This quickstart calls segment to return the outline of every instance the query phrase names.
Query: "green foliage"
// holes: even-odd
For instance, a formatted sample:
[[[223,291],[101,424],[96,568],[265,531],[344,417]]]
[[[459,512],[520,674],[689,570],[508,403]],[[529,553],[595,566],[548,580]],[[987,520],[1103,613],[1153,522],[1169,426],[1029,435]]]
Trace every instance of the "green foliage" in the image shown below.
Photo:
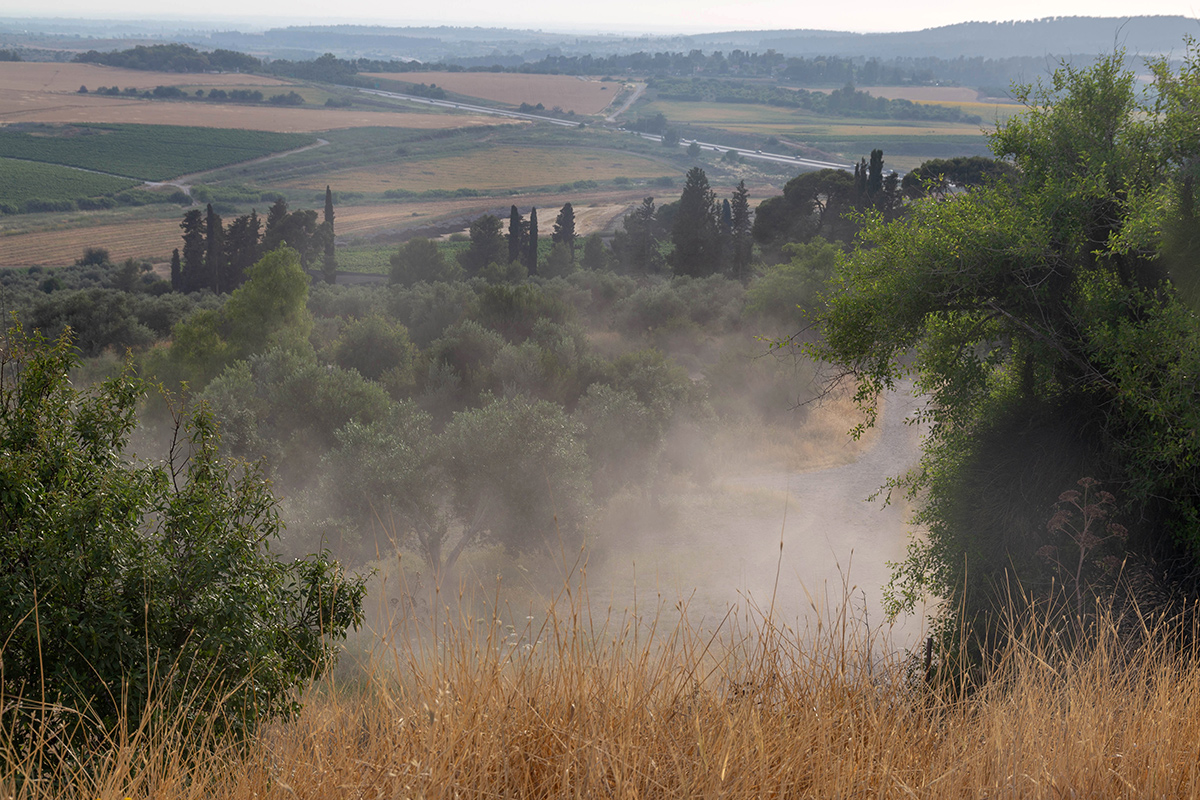
[[[392,403],[385,390],[354,371],[321,364],[311,355],[276,350],[234,363],[204,389],[201,397],[221,420],[224,446],[235,456],[254,460],[265,459],[274,474],[289,485],[300,487],[313,480],[321,453],[335,446],[337,431],[353,419],[367,424],[386,415]]]
[[[233,129],[123,124],[96,124],[64,126],[26,124],[8,126],[0,130],[0,157],[66,165],[145,180],[165,180],[179,175],[206,170],[312,144],[313,138],[307,135]]]
[[[819,309],[821,297],[834,274],[835,266],[840,251],[839,247],[815,237],[809,244],[784,244],[783,251],[790,261],[768,268],[764,274],[752,282],[746,292],[746,312],[765,316],[797,330],[808,322],[812,313]]]
[[[246,283],[234,290],[222,308],[202,310],[177,325],[174,330],[172,347],[165,354],[155,353],[146,361],[149,371],[167,382],[186,381],[199,388],[218,374],[227,364],[274,347],[292,350],[305,350],[313,321],[306,307],[309,278],[301,267],[298,254],[290,248],[281,248],[267,254],[249,270]]]
[[[1017,92],[1031,108],[998,129],[991,139],[996,155],[1012,159],[1021,177],[980,187],[943,203],[931,198],[912,203],[905,218],[886,225],[878,214],[867,219],[859,248],[841,264],[840,285],[824,318],[827,341],[812,352],[842,365],[859,380],[859,400],[871,411],[877,392],[909,372],[928,399],[922,414],[931,424],[921,468],[906,483],[922,499],[917,521],[928,528],[928,539],[914,543],[894,582],[901,605],[929,589],[972,618],[996,607],[1014,578],[1040,593],[1050,584],[1051,567],[1037,555],[1056,494],[1088,476],[1119,487],[1120,508],[1132,523],[1128,545],[1132,558],[1175,565],[1176,577],[1190,573],[1200,552],[1200,488],[1195,479],[1200,450],[1197,386],[1192,376],[1200,350],[1200,327],[1163,277],[1156,245],[1174,213],[1178,166],[1200,155],[1189,103],[1174,104],[1163,91],[1152,108],[1139,98],[1134,75],[1114,55],[1083,71],[1064,66],[1048,83]],[[1181,72],[1173,76],[1163,63],[1156,67],[1158,82],[1185,94],[1198,92],[1194,48]]]
[[[442,251],[435,242],[425,238],[414,238],[401,247],[390,259],[391,267],[389,277],[390,283],[410,286],[421,281],[430,282],[446,282],[460,280],[465,273],[462,267],[447,260]]]
[[[499,284],[486,287],[478,296],[477,305],[472,317],[482,325],[498,333],[510,341],[522,341],[529,337],[538,321],[545,319],[557,323],[567,321],[571,310],[555,297],[538,286],[527,284]]]
[[[470,227],[470,248],[459,255],[459,262],[469,276],[477,275],[487,265],[504,261],[503,254],[505,243],[501,233],[502,223],[495,215],[486,214],[473,221]]]
[[[189,73],[216,71],[229,71],[248,72],[262,67],[260,60],[247,54],[220,48],[206,54],[180,42],[148,46],[139,45],[123,51],[100,52],[92,50],[76,55],[72,61],[140,70]]]
[[[6,533],[0,543],[0,635],[3,641],[4,724],[22,746],[26,722],[46,703],[60,703],[72,712],[57,716],[67,740],[53,751],[61,757],[86,759],[87,745],[113,733],[119,720],[136,729],[152,696],[166,701],[164,708],[193,715],[215,715],[218,730],[247,733],[259,719],[296,709],[297,690],[329,666],[336,652],[331,643],[362,621],[363,581],[345,578],[323,555],[284,564],[266,548],[281,528],[270,486],[254,468],[226,462],[217,455],[217,429],[202,406],[185,420],[179,413],[169,460],[160,466],[130,460],[125,451],[143,386],[128,370],[84,394],[73,389],[66,377],[76,362],[67,336],[52,344],[14,329],[6,336],[0,368],[6,379],[0,395],[0,508]]]
[[[568,416],[554,403],[517,398],[495,399],[483,407],[458,413],[447,426],[440,444],[444,454],[452,508],[460,520],[477,520],[490,536],[512,552],[557,550],[560,544],[570,550],[578,549],[590,503],[589,470],[586,453]]]
[[[388,386],[405,387],[412,384],[416,350],[405,327],[376,314],[360,320],[350,321],[333,347],[333,361],[344,369],[355,369],[366,378],[377,381],[383,379]]]
[[[27,206],[28,201],[57,201],[96,197],[104,195],[110,196],[138,185],[137,181],[92,173],[53,164],[42,164],[0,157],[0,201],[31,211],[43,207],[35,203],[33,208]]]

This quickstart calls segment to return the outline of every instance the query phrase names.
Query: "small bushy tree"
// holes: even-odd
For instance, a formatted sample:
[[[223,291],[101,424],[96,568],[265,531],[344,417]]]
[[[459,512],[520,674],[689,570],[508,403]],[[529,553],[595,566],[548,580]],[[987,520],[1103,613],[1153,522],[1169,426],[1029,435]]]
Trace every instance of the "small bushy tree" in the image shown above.
[[[164,463],[134,461],[126,451],[145,386],[128,370],[85,393],[74,389],[66,377],[77,361],[68,335],[53,341],[10,330],[0,349],[0,450],[0,509],[5,534],[0,539],[0,690],[5,698],[0,724],[21,739],[40,712],[60,721],[64,738],[84,744],[110,732],[120,723],[136,728],[153,697],[169,710],[186,703],[181,713],[214,716],[218,730],[248,732],[259,719],[296,709],[296,691],[329,666],[336,652],[331,643],[362,622],[363,581],[347,578],[323,554],[285,564],[268,549],[281,530],[274,497],[258,469],[220,458],[216,426],[204,408],[176,412],[173,444]]]

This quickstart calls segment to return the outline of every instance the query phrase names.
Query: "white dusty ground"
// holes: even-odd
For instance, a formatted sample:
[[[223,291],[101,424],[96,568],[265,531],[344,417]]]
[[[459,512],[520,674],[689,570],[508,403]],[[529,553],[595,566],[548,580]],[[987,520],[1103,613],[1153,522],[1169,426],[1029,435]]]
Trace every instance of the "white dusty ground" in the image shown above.
[[[875,628],[883,623],[880,594],[891,573],[887,562],[902,559],[909,539],[905,498],[896,496],[890,506],[866,500],[892,476],[899,476],[917,463],[921,430],[904,422],[917,406],[907,388],[886,396],[873,445],[854,463],[812,472],[735,472],[715,479],[710,485],[675,503],[675,517],[655,530],[632,531],[627,540],[603,555],[588,571],[593,609],[602,596],[617,609],[627,607],[636,586],[639,607],[650,613],[659,602],[669,611],[679,599],[687,600],[689,621],[714,627],[733,604],[741,616],[751,607],[766,609],[775,596],[774,619],[802,630],[813,621],[812,603],[828,614],[848,594],[855,614]],[[923,639],[924,613],[920,610],[910,618],[899,620],[891,630],[891,650],[909,647]]]

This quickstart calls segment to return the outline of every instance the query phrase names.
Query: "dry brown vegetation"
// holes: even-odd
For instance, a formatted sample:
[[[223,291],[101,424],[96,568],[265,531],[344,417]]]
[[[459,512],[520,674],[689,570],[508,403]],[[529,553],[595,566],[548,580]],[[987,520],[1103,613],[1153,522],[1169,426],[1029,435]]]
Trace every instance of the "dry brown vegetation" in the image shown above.
[[[435,114],[401,110],[377,112],[345,109],[264,107],[222,103],[167,101],[77,93],[81,85],[91,89],[112,85],[148,90],[160,85],[263,88],[264,94],[287,85],[285,81],[254,75],[222,74],[218,75],[147,72],[95,65],[92,64],[0,63],[0,124],[11,122],[91,123],[129,123],[200,126],[287,132],[307,132],[369,126],[427,129],[438,129],[503,124],[507,121],[464,114]]]
[[[234,87],[276,87],[286,85],[287,81],[258,75],[227,73],[223,74],[158,72],[127,69],[91,64],[28,62],[1,62],[0,67],[0,89],[44,93],[73,94],[83,85],[93,90],[99,87],[116,85],[123,89],[129,87],[141,90],[152,89],[160,85]]]
[[[867,629],[842,607],[811,606],[811,624],[801,631],[779,624],[768,609],[752,609],[728,615],[714,630],[689,625],[686,603],[610,615],[581,602],[581,586],[562,584],[556,602],[533,615],[499,605],[459,612],[458,592],[429,596],[442,611],[418,622],[411,614],[394,615],[378,637],[368,671],[343,670],[342,679],[314,689],[302,714],[261,733],[243,752],[228,746],[189,759],[179,746],[188,735],[203,739],[206,723],[176,714],[165,735],[146,730],[113,739],[92,771],[21,783],[46,753],[5,751],[0,758],[0,795],[28,800],[69,797],[90,799],[523,797],[924,798],[1192,798],[1200,796],[1200,668],[1195,647],[1171,648],[1177,628],[1134,621],[1148,644],[1135,649],[1110,618],[1094,624],[1090,645],[1074,651],[1060,645],[1042,613],[1031,610],[991,663],[990,679],[964,694],[951,687],[971,684],[968,676],[943,674],[935,657],[929,678],[919,660],[889,653],[885,631]]]
[[[578,114],[595,114],[604,110],[624,85],[619,82],[601,82],[595,79],[571,76],[472,72],[423,72],[412,74],[383,73],[363,75],[364,77],[418,83],[435,84],[453,93],[515,106],[525,103],[532,105],[543,104],[546,109],[558,107],[565,111],[574,111]]]

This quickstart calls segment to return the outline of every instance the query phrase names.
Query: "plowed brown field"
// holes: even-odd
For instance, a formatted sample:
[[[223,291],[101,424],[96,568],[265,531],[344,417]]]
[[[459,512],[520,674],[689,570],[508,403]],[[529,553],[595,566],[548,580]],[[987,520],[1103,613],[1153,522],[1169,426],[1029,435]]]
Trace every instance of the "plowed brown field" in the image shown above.
[[[435,84],[453,93],[515,106],[525,103],[532,105],[543,104],[546,109],[558,107],[565,111],[574,111],[578,114],[595,114],[604,110],[618,92],[622,84],[572,76],[466,72],[462,73],[436,72],[417,73],[392,73],[364,74],[364,77],[388,80],[402,80],[415,83]]]
[[[75,93],[82,85],[94,90],[98,87],[116,85],[122,88],[151,89],[160,85],[216,86],[281,86],[288,83],[274,78],[253,75],[232,73],[216,74],[152,72],[88,64],[75,64],[28,62],[2,62],[0,66],[0,89],[58,93]]]

